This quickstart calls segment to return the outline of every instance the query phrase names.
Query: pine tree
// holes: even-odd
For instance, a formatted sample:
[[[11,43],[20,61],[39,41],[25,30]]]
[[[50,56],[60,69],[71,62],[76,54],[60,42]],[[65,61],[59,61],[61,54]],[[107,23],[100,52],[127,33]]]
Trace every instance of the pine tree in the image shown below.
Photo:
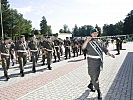
[[[40,30],[41,34],[47,34],[47,26],[48,28],[46,19],[43,15],[42,20],[40,24]]]

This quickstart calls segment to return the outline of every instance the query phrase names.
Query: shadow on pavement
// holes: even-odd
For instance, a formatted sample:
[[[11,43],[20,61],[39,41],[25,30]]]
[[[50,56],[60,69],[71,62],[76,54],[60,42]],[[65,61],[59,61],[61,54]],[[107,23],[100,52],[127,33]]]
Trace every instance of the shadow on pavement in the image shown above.
[[[67,62],[76,62],[81,61],[86,59],[79,59],[77,60],[70,60]]]
[[[76,99],[73,100],[98,100],[97,97],[91,98],[88,97],[90,93],[90,90],[88,89],[87,88],[83,94],[82,92],[82,95]]]
[[[132,96],[133,92],[133,52],[128,52],[127,56],[126,56],[124,61],[119,70],[115,78],[112,83],[112,84],[107,93],[104,99],[105,100],[133,100],[133,94]]]
[[[13,78],[17,77],[21,77],[20,74],[21,73],[13,73],[15,74],[11,74],[9,75],[10,79]],[[49,69],[47,68],[44,68],[36,70],[36,74],[38,72],[43,72]],[[32,69],[29,71],[24,71],[25,76],[26,75],[32,73],[33,73],[32,70]],[[4,76],[0,76],[0,81],[5,81],[6,80]]]

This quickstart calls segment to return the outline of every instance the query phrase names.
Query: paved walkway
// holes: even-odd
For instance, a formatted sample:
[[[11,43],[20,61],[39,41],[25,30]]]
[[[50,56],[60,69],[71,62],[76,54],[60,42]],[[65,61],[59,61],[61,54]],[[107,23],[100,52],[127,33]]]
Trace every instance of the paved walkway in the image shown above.
[[[46,65],[44,66],[40,66],[40,61],[36,73],[32,73],[31,70],[31,63],[27,63],[29,64],[25,67],[25,77],[21,77],[20,78],[18,65],[9,69],[9,73],[11,78],[8,82],[4,81],[3,72],[0,66],[0,100],[16,100],[14,99],[21,100],[97,100],[97,95],[96,91],[95,93],[90,92],[87,88],[88,82],[89,84],[90,79],[87,72],[87,64],[86,60],[83,59],[83,55],[81,55],[81,56],[69,59],[69,60],[62,60],[61,62],[55,63],[52,64],[53,69],[52,71],[48,70]],[[133,81],[132,77],[133,71],[133,52],[132,46],[133,48],[133,43],[128,43],[123,45],[123,48],[126,48],[126,50],[122,50],[120,55],[116,56],[116,58],[114,59],[105,55],[104,58],[104,68],[100,75],[100,85],[104,100],[133,100]],[[115,46],[111,45],[110,45],[109,49],[111,50]],[[115,54],[117,52],[115,51],[110,51]]]

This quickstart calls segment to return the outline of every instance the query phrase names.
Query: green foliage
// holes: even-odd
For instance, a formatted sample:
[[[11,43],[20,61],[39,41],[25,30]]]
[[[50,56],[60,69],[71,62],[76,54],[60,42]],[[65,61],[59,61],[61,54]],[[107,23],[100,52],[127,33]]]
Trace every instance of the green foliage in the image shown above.
[[[80,37],[89,36],[90,34],[90,30],[94,27],[90,25],[85,25],[78,28],[76,24],[73,30],[73,36],[78,37],[76,36]]]
[[[47,28],[47,22],[45,17],[43,15],[42,20],[40,24],[40,30],[41,34],[45,34],[43,35],[47,34],[47,30],[48,26]]]
[[[69,30],[68,25],[64,24],[63,27],[63,29],[60,29],[59,32],[62,33],[71,33],[70,28]]]
[[[49,36],[50,34],[51,36],[52,32],[51,26],[47,26],[47,32]]]
[[[124,24],[123,33],[126,34],[133,34],[133,10],[131,10],[129,14],[128,12],[128,14],[124,20]]]
[[[36,35],[40,34],[40,31],[34,28],[33,29],[31,32],[31,33]]]
[[[105,36],[109,36],[118,35],[122,35],[123,33],[123,23],[124,22],[120,21],[114,25],[113,24],[107,25],[109,24],[104,24],[103,29],[103,33],[100,35]]]
[[[6,35],[10,36],[14,37],[12,36],[17,36],[21,34],[27,34],[31,33],[31,31],[32,25],[30,20],[28,20],[24,19],[22,14],[18,13],[17,10],[13,9],[11,9],[9,4],[7,0],[2,0],[2,16],[3,14],[2,18],[3,26],[4,36]],[[0,27],[0,31],[1,33],[1,29]]]

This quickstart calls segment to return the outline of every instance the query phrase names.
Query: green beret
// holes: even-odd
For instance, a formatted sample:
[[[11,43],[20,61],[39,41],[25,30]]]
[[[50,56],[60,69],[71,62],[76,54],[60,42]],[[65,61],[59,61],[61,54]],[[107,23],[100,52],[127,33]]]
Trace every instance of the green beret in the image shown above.
[[[95,29],[91,29],[90,31],[90,35],[91,34],[95,32],[99,32]]]
[[[35,37],[35,35],[33,34],[31,35],[29,36],[31,37]]]
[[[11,37],[5,37],[4,40],[11,40]]]
[[[20,35],[20,39],[21,38],[25,37],[25,35]]]
[[[58,35],[58,33],[56,33],[55,36],[56,38]]]

